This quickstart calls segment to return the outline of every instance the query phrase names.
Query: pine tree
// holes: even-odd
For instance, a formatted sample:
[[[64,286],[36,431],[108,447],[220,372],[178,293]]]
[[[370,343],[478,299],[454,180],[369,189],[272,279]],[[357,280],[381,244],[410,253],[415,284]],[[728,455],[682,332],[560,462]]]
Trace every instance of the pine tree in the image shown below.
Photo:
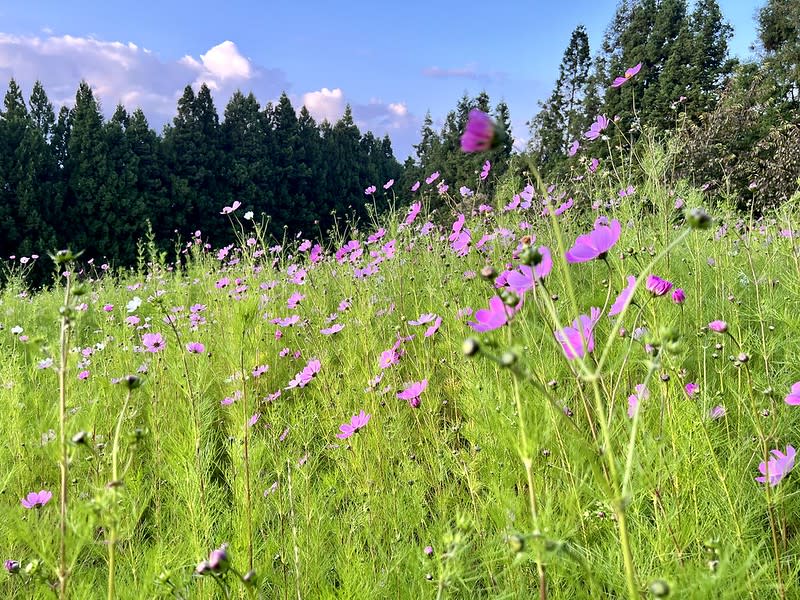
[[[11,78],[3,103],[3,108],[0,112],[0,252],[6,256],[14,253],[16,248],[21,242],[19,222],[20,216],[17,195],[20,180],[25,174],[20,161],[19,150],[29,127],[29,117],[22,93],[15,80]]]
[[[757,24],[760,41],[766,56],[764,63],[779,86],[780,99],[788,110],[800,110],[800,3],[796,0],[768,0],[757,14]]]

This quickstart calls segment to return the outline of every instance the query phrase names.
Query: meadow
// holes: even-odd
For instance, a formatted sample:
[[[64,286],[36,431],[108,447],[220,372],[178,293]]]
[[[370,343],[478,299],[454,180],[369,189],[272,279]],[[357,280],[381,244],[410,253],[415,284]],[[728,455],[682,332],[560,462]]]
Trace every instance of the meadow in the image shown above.
[[[480,192],[490,164],[470,182],[441,182],[432,174],[409,191],[384,182],[366,182],[368,195],[388,194],[395,209],[368,222],[342,223],[331,244],[291,231],[279,242],[265,238],[265,218],[245,206],[220,207],[219,227],[234,227],[239,243],[222,248],[209,248],[201,231],[179,245],[180,262],[171,266],[145,239],[137,270],[118,270],[65,252],[54,256],[58,282],[50,291],[28,292],[24,283],[25,260],[6,262],[11,278],[0,296],[1,475],[0,588],[8,598],[680,598],[799,598],[798,483],[793,448],[799,441],[800,266],[796,199],[764,217],[734,213],[718,193],[668,182],[675,150],[644,141],[625,156],[584,163],[574,178],[556,187],[509,175],[491,199]]]

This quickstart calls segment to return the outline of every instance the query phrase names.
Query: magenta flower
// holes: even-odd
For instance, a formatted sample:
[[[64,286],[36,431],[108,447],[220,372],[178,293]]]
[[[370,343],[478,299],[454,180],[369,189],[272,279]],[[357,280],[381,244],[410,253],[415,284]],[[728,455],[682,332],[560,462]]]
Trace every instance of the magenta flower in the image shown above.
[[[594,140],[598,138],[604,130],[608,127],[609,123],[609,119],[604,115],[597,115],[595,122],[592,123],[589,130],[584,133],[584,137],[589,140]]]
[[[680,288],[678,288],[673,291],[672,296],[672,301],[677,304],[681,305],[685,302],[686,298],[684,290]]]
[[[581,315],[569,326],[555,332],[554,333],[556,339],[561,345],[567,359],[572,360],[576,358],[582,358],[588,353],[592,352],[594,348],[594,343],[593,330],[600,316],[600,308],[592,307],[590,312],[590,316]]]
[[[424,334],[424,338],[428,338],[434,335],[439,329],[442,323],[442,317],[437,317],[434,323],[427,328]]]
[[[188,352],[195,354],[200,354],[204,353],[205,349],[204,345],[199,342],[189,342],[186,346]]]
[[[708,323],[708,328],[713,331],[719,333],[726,333],[728,329],[728,326],[726,322],[721,320],[716,320]]]
[[[541,246],[538,250],[542,257],[541,262],[533,268],[523,264],[519,266],[517,270],[505,271],[505,281],[508,288],[519,294],[523,294],[533,288],[536,282],[545,278],[550,273],[553,264],[549,248]]]
[[[787,445],[785,454],[777,449],[771,451],[772,457],[766,462],[759,463],[759,470],[762,474],[761,478],[756,476],[755,480],[760,483],[767,483],[772,487],[778,484],[793,468],[796,454],[795,448],[791,445]]]
[[[611,87],[616,88],[621,86],[638,73],[642,66],[641,62],[636,65],[626,70],[624,76],[615,78],[615,79],[611,85]]]
[[[634,290],[634,287],[636,283],[636,277],[631,275],[627,277],[627,285],[620,293],[613,304],[609,312],[609,316],[613,316],[622,312],[623,308],[628,301]]]
[[[651,274],[646,278],[646,289],[651,292],[655,296],[662,296],[668,293],[673,288],[673,283]]]
[[[377,189],[376,186],[373,185],[368,187],[364,190],[365,195],[371,195],[375,193]]]
[[[475,321],[470,321],[466,323],[476,331],[483,332],[494,330],[506,324],[512,312],[511,308],[506,306],[503,301],[499,296],[495,296],[489,300],[489,305],[488,309],[479,309],[474,314]]]
[[[597,224],[595,224],[595,228],[591,233],[578,236],[574,245],[564,254],[568,263],[580,263],[589,261],[598,258],[604,258],[611,247],[613,247],[619,239],[621,232],[621,226],[618,220],[614,219],[609,226]]]
[[[395,179],[390,179],[383,185],[383,189],[386,190],[387,190],[392,187],[395,181],[393,180]]]
[[[25,498],[21,499],[22,506],[27,509],[42,507],[50,501],[52,497],[52,492],[46,490],[42,490],[38,492],[30,492]]]
[[[426,388],[428,383],[427,379],[417,382],[413,382],[404,389],[397,393],[397,398],[405,400],[414,408],[418,408],[420,404],[420,397]]]
[[[421,315],[418,319],[406,321],[410,325],[416,326],[431,323],[437,319],[437,315],[433,313],[426,313]]]
[[[345,423],[339,426],[340,432],[336,437],[340,439],[347,439],[364,427],[369,421],[372,415],[364,413],[366,412],[362,409],[358,415],[353,415],[349,423]]]
[[[693,382],[690,382],[685,385],[685,390],[687,395],[690,397],[694,396],[694,394],[698,392],[700,387],[698,384]]]
[[[344,325],[340,323],[336,323],[330,327],[326,328],[320,330],[320,333],[324,335],[332,335],[337,333],[341,331],[344,327]]]
[[[718,420],[724,417],[726,413],[726,408],[722,405],[717,405],[709,411],[709,418],[712,420]]]
[[[426,183],[430,185],[440,177],[440,171],[436,171],[426,178]]]
[[[414,202],[411,206],[404,222],[405,225],[409,225],[413,223],[419,213],[421,209],[421,202]]]
[[[800,405],[800,382],[797,382],[792,385],[790,393],[786,396],[785,401],[786,404],[794,406]]]
[[[160,333],[147,333],[142,336],[142,342],[147,352],[156,353],[162,350],[165,346],[165,341]]]
[[[477,109],[473,109],[469,112],[468,121],[464,133],[461,138],[461,150],[468,153],[481,152],[490,149],[495,136],[496,125],[489,115],[484,112]]]
[[[83,380],[88,379],[90,375],[90,371],[86,370],[84,370],[79,373],[77,377],[79,380]]]
[[[641,400],[647,400],[650,396],[650,391],[642,384],[637,384],[635,387],[635,393],[630,395],[628,398],[628,411],[627,413],[629,418],[633,418],[638,410]]]

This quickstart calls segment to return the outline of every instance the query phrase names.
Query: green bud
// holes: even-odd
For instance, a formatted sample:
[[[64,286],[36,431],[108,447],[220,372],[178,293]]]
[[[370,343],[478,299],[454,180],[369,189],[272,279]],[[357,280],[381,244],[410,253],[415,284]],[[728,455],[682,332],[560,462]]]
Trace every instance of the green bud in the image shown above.
[[[507,351],[502,353],[500,360],[501,365],[505,367],[509,367],[516,363],[517,359],[518,359],[517,354],[511,351]]]
[[[486,265],[481,269],[480,274],[481,277],[486,280],[493,281],[497,276],[497,271],[490,265]]]
[[[522,553],[525,549],[525,538],[517,534],[514,534],[508,537],[508,542],[511,549],[514,553]]]
[[[469,337],[462,342],[462,350],[465,355],[470,357],[476,355],[480,351],[480,347],[478,342],[475,338]]]
[[[543,261],[543,257],[538,248],[529,246],[526,245],[520,253],[520,262],[528,266],[533,267],[537,266]]]
[[[670,594],[670,587],[668,583],[663,580],[658,579],[653,581],[650,585],[649,588],[650,593],[656,598],[667,598]]]
[[[692,229],[703,230],[710,228],[713,220],[711,216],[702,208],[694,208],[687,213],[686,220]]]
[[[500,296],[504,304],[512,308],[517,306],[520,301],[520,297],[514,292],[508,290],[504,290],[500,292]]]

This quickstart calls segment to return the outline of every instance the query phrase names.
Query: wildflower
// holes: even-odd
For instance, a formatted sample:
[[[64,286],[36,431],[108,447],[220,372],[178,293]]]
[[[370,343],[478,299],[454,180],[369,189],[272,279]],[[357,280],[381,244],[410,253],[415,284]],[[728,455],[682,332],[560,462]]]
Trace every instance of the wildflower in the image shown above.
[[[243,216],[244,219],[247,220],[251,220],[253,219],[254,215],[253,211],[247,211]]]
[[[231,206],[225,206],[222,210],[220,214],[226,215],[231,213],[238,209],[241,205],[241,202],[237,201],[234,201]]]
[[[790,393],[786,396],[785,400],[786,404],[794,406],[800,405],[800,382],[797,382],[792,385]]]
[[[383,185],[383,189],[386,190],[387,190],[392,187],[394,183],[394,179],[390,179]]]
[[[135,295],[126,305],[127,312],[132,313],[134,312],[141,306],[142,302],[141,298]]]
[[[599,160],[596,158],[592,158],[589,164],[589,171],[592,173],[596,172],[596,171],[599,166]]]
[[[25,498],[21,499],[22,506],[27,509],[42,507],[50,501],[52,497],[52,492],[46,490],[42,490],[38,492],[30,492]]]
[[[440,171],[435,171],[435,172],[430,175],[430,176],[425,179],[426,183],[430,185],[431,184],[436,180],[438,179],[440,175]]]
[[[624,76],[615,78],[615,79],[611,85],[611,87],[616,88],[620,87],[637,74],[640,70],[642,66],[641,62],[636,65],[626,70]]]
[[[578,140],[574,140],[569,148],[567,153],[569,157],[574,157],[580,147],[580,144]]]
[[[633,419],[639,407],[640,401],[648,399],[650,395],[649,390],[642,384],[637,384],[635,387],[635,393],[630,395],[628,398],[628,417]]]
[[[488,176],[491,168],[491,164],[489,160],[486,160],[482,168],[482,170],[480,174],[480,178],[481,180],[485,180]]]
[[[375,193],[377,189],[375,185],[371,185],[364,190],[365,195],[371,195]]]
[[[725,416],[726,410],[723,405],[717,405],[709,411],[709,418],[712,420],[718,420]]]
[[[686,297],[685,296],[685,292],[680,288],[678,288],[673,291],[672,296],[672,301],[678,305],[682,305],[685,301]]]
[[[112,312],[114,309],[114,305],[112,304],[107,304],[103,306],[103,311],[108,312]]]
[[[719,333],[726,333],[728,329],[728,326],[726,322],[721,320],[716,320],[708,323],[708,328],[713,331]]]
[[[364,427],[369,421],[372,415],[366,414],[362,409],[358,415],[353,415],[349,423],[345,423],[339,426],[340,432],[336,437],[340,439],[347,439]]]
[[[344,325],[340,323],[336,323],[330,327],[326,328],[320,330],[320,333],[324,335],[332,335],[337,333],[341,331],[344,327]]]
[[[248,426],[251,427],[255,425],[261,417],[261,413],[256,412],[252,415],[248,421]]]
[[[596,222],[595,228],[591,233],[578,236],[574,245],[564,254],[568,263],[577,263],[586,262],[598,258],[604,259],[609,249],[614,246],[619,239],[621,232],[621,226],[618,220],[614,219],[609,226],[598,224]]]
[[[421,209],[421,202],[414,202],[411,206],[404,222],[405,225],[409,225],[413,223],[419,213]]]
[[[428,313],[420,315],[418,319],[406,321],[410,325],[416,326],[430,323],[436,320],[437,315],[433,313]]]
[[[591,125],[589,130],[584,133],[584,137],[589,140],[594,140],[598,138],[604,130],[608,127],[609,123],[609,119],[604,115],[598,115],[595,120]]]
[[[269,366],[265,364],[261,364],[263,365],[259,365],[252,370],[252,375],[254,378],[258,378],[269,370]]]
[[[229,558],[227,552],[228,543],[223,543],[220,548],[214,550],[210,553],[208,561],[208,567],[213,571],[222,571],[226,569],[229,563]]]
[[[423,553],[427,556],[431,556],[433,554],[434,550],[432,546],[428,545],[423,549]]]
[[[412,192],[416,192],[419,189],[420,185],[420,181],[416,181],[412,186],[410,189]]]
[[[423,379],[422,381],[410,383],[404,390],[397,393],[397,398],[407,400],[410,406],[414,408],[418,408],[420,404],[420,397],[426,388],[428,383],[427,379]]]
[[[484,332],[493,330],[505,325],[508,321],[511,309],[505,305],[502,298],[495,296],[489,300],[489,305],[488,309],[479,309],[474,313],[475,321],[468,322],[468,325],[478,332]]]
[[[6,559],[4,563],[5,570],[10,574],[15,574],[19,572],[20,566],[19,561],[14,560],[10,559]]]
[[[468,153],[487,151],[486,150],[490,149],[495,138],[496,125],[489,115],[484,112],[477,109],[473,109],[469,112],[468,121],[464,133],[461,138],[461,150]]]
[[[82,370],[78,375],[77,378],[80,380],[84,380],[88,379],[90,375],[90,371],[86,370]]]
[[[592,307],[590,312],[590,316],[585,315],[581,315],[569,326],[555,332],[554,333],[555,338],[561,345],[567,359],[572,360],[576,358],[582,358],[585,354],[593,351],[594,345],[593,329],[600,317],[600,308]]]
[[[203,344],[199,342],[189,342],[186,346],[188,352],[195,354],[200,354],[204,353],[205,349]]]
[[[696,383],[692,382],[690,382],[685,385],[685,391],[688,396],[691,397],[698,391],[700,386]]]
[[[662,296],[668,293],[672,289],[673,285],[672,283],[657,276],[650,274],[646,280],[646,289],[651,292],[655,296]]]
[[[432,336],[437,332],[440,327],[442,323],[442,317],[437,317],[434,323],[426,329],[423,337],[428,338]]]
[[[147,352],[156,353],[162,350],[165,346],[165,341],[160,333],[147,333],[142,336],[142,342]]]
[[[627,285],[620,293],[613,304],[609,312],[609,316],[613,316],[622,312],[623,308],[628,301],[633,292],[636,281],[636,277],[631,275],[627,277]]]
[[[760,483],[769,483],[770,487],[774,487],[791,471],[794,466],[796,451],[792,445],[787,445],[785,454],[777,449],[771,451],[772,457],[768,461],[759,463],[759,470],[762,474],[761,478],[756,476],[755,480]]]

